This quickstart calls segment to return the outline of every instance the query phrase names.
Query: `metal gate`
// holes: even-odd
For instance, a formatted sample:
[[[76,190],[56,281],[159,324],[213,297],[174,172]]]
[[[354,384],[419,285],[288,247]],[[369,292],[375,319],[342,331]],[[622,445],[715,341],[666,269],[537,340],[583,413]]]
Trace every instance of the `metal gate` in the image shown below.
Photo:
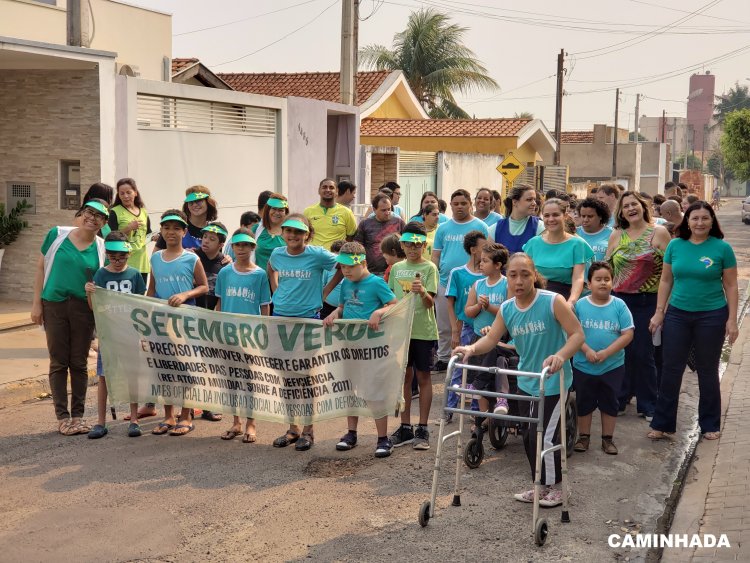
[[[437,153],[431,152],[419,152],[399,151],[399,182],[402,193],[400,204],[403,209],[407,220],[420,211],[419,205],[422,194],[427,191],[436,191],[437,179]]]

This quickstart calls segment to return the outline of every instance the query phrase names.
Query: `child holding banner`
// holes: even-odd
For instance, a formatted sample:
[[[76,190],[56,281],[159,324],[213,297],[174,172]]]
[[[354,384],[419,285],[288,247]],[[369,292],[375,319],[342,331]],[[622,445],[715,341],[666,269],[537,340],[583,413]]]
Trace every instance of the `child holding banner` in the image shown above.
[[[321,247],[308,245],[314,233],[308,220],[303,214],[290,214],[281,226],[283,236],[286,246],[274,249],[269,259],[267,268],[272,292],[273,316],[315,319],[319,319],[324,297],[342,280],[340,272],[323,288],[323,274],[337,264],[336,255]],[[310,449],[314,442],[313,425],[305,425],[301,434],[297,425],[292,424],[285,434],[274,440],[273,447],[285,447],[295,442],[296,451],[305,451]]]
[[[410,292],[417,294],[420,298],[416,306],[413,320],[404,385],[405,410],[401,414],[401,425],[390,437],[395,448],[413,442],[413,448],[419,450],[429,449],[429,433],[427,425],[432,398],[432,385],[430,377],[430,367],[433,349],[438,337],[434,306],[434,297],[437,292],[437,269],[434,263],[425,259],[422,252],[427,240],[426,230],[422,223],[411,222],[405,226],[400,240],[407,259],[393,265],[390,272],[388,285],[399,300]],[[418,381],[420,414],[419,421],[415,432],[411,424],[412,380],[416,376]]]
[[[169,209],[162,214],[160,222],[160,234],[166,245],[165,249],[155,252],[151,257],[152,270],[147,293],[148,296],[166,300],[170,306],[177,307],[183,304],[194,305],[196,297],[206,294],[208,290],[206,275],[198,256],[194,253],[183,249],[182,242],[188,227],[187,218],[181,210]],[[158,435],[168,434],[175,436],[182,436],[194,430],[191,409],[183,407],[178,420],[175,419],[172,405],[164,405],[165,418],[151,433]]]
[[[93,280],[84,284],[89,306],[93,308],[91,298],[97,287],[119,292],[143,295],[146,291],[146,285],[140,272],[127,264],[131,253],[131,247],[125,234],[119,231],[112,231],[107,236],[104,244],[106,257],[109,263],[94,273]],[[88,432],[88,438],[93,439],[101,438],[107,434],[106,419],[107,387],[102,364],[101,349],[97,355],[97,370],[98,380],[97,401],[98,423]],[[138,421],[138,403],[130,403],[131,421],[128,430],[128,437],[138,437],[142,434]]]
[[[250,259],[257,245],[249,230],[244,228],[240,228],[234,232],[230,240],[231,248],[235,258],[235,262],[220,271],[216,279],[215,291],[217,299],[216,310],[232,313],[268,316],[271,302],[269,281],[266,272],[253,263]],[[256,430],[254,418],[248,418],[246,424],[242,443],[254,443],[256,439]],[[240,416],[234,416],[233,426],[220,437],[224,440],[231,440],[242,434]]]
[[[348,242],[342,246],[336,260],[340,265],[344,279],[341,285],[340,304],[322,323],[330,328],[337,319],[357,319],[368,320],[368,324],[373,330],[377,330],[380,321],[387,308],[397,303],[395,295],[383,279],[369,272],[366,261],[365,247],[357,242]],[[387,415],[375,420],[378,436],[375,457],[381,458],[390,456],[394,446],[387,436]],[[348,451],[357,445],[358,416],[347,416],[348,431],[336,446],[338,451]]]
[[[229,261],[222,252],[222,248],[228,236],[228,231],[224,224],[218,221],[214,221],[207,224],[202,230],[201,246],[195,250],[205,271],[208,285],[208,293],[195,299],[197,306],[211,310],[214,310],[217,302],[217,298],[215,294],[215,285],[218,274]]]

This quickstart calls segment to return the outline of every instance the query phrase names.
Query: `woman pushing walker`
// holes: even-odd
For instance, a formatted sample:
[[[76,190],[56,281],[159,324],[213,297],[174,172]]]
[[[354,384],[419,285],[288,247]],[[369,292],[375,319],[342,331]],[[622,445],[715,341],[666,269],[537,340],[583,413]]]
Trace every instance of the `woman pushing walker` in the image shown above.
[[[532,259],[524,253],[516,253],[510,258],[507,268],[507,278],[509,299],[503,303],[487,335],[470,345],[457,347],[452,354],[462,354],[465,363],[469,356],[487,353],[496,345],[507,330],[514,342],[520,358],[518,370],[528,372],[540,372],[547,366],[552,374],[563,370],[565,387],[570,388],[572,381],[572,372],[569,360],[583,346],[584,336],[582,328],[574,313],[561,295],[542,289],[544,280],[537,271]],[[543,507],[553,507],[562,504],[562,491],[554,486],[562,481],[560,450],[547,454],[542,458],[541,477],[542,490],[539,503]],[[545,388],[544,411],[543,450],[560,443],[560,408],[559,386],[553,377]],[[532,480],[535,470],[537,430],[535,425],[529,425],[524,432],[524,446],[531,466]],[[519,376],[517,381],[520,394],[539,397],[539,379]],[[534,502],[534,489],[513,495],[516,500],[529,503]],[[538,403],[531,403],[530,417],[537,417]]]

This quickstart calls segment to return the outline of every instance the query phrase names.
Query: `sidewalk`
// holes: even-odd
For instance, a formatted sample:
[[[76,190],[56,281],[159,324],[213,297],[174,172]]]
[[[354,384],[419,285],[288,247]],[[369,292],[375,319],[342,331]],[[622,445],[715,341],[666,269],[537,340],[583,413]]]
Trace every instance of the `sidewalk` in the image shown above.
[[[28,326],[32,324],[30,316],[31,307],[31,303],[24,301],[18,301],[4,300],[0,302],[0,331],[9,330]]]
[[[723,413],[721,438],[716,441],[701,440],[697,446],[693,466],[686,477],[686,484],[676,510],[670,533],[675,534],[698,534],[702,537],[708,533],[718,538],[725,533],[731,547],[676,548],[665,548],[661,561],[670,563],[685,562],[701,563],[712,561],[750,561],[750,315],[746,315],[737,341],[733,347],[722,383],[722,399]]]

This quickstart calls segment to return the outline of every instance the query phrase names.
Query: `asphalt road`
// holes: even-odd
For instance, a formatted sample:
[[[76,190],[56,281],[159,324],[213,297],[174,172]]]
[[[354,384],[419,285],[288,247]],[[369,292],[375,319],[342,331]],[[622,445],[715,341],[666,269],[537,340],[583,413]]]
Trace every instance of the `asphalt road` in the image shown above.
[[[120,420],[110,423],[110,435],[94,442],[84,436],[64,437],[55,432],[53,410],[50,401],[32,401],[0,407],[0,514],[0,561],[302,561],[439,561],[448,560],[587,561],[640,560],[646,553],[608,548],[607,535],[630,530],[654,531],[693,433],[697,388],[687,376],[680,406],[678,438],[672,443],[647,441],[647,423],[632,411],[619,419],[615,437],[621,454],[607,457],[598,447],[599,425],[595,420],[590,451],[569,458],[572,487],[571,524],[560,524],[560,509],[543,510],[550,522],[550,535],[544,548],[535,547],[531,532],[531,506],[514,501],[511,494],[528,489],[532,480],[520,438],[510,437],[504,450],[496,451],[486,444],[487,457],[478,469],[463,468],[462,507],[451,507],[454,442],[450,442],[444,459],[435,518],[423,529],[417,522],[419,507],[429,496],[438,427],[432,425],[432,450],[420,452],[404,447],[385,460],[374,459],[375,432],[373,423],[361,421],[359,446],[350,452],[335,452],[334,445],[345,429],[345,421],[334,421],[316,425],[316,445],[307,453],[272,448],[271,441],[285,429],[280,424],[258,423],[258,443],[224,442],[217,437],[229,424],[198,421],[196,431],[182,438],[146,435],[137,439],[126,438],[126,423]],[[741,261],[741,289],[750,277],[750,226],[741,225],[735,200],[721,210],[723,226]],[[37,331],[27,331],[29,342],[12,343],[19,348],[39,347]],[[433,378],[437,406],[442,396],[442,373]],[[95,391],[90,390],[87,416],[94,419]],[[157,420],[150,418],[144,429],[150,430]],[[437,418],[440,409],[433,407],[431,419]]]

